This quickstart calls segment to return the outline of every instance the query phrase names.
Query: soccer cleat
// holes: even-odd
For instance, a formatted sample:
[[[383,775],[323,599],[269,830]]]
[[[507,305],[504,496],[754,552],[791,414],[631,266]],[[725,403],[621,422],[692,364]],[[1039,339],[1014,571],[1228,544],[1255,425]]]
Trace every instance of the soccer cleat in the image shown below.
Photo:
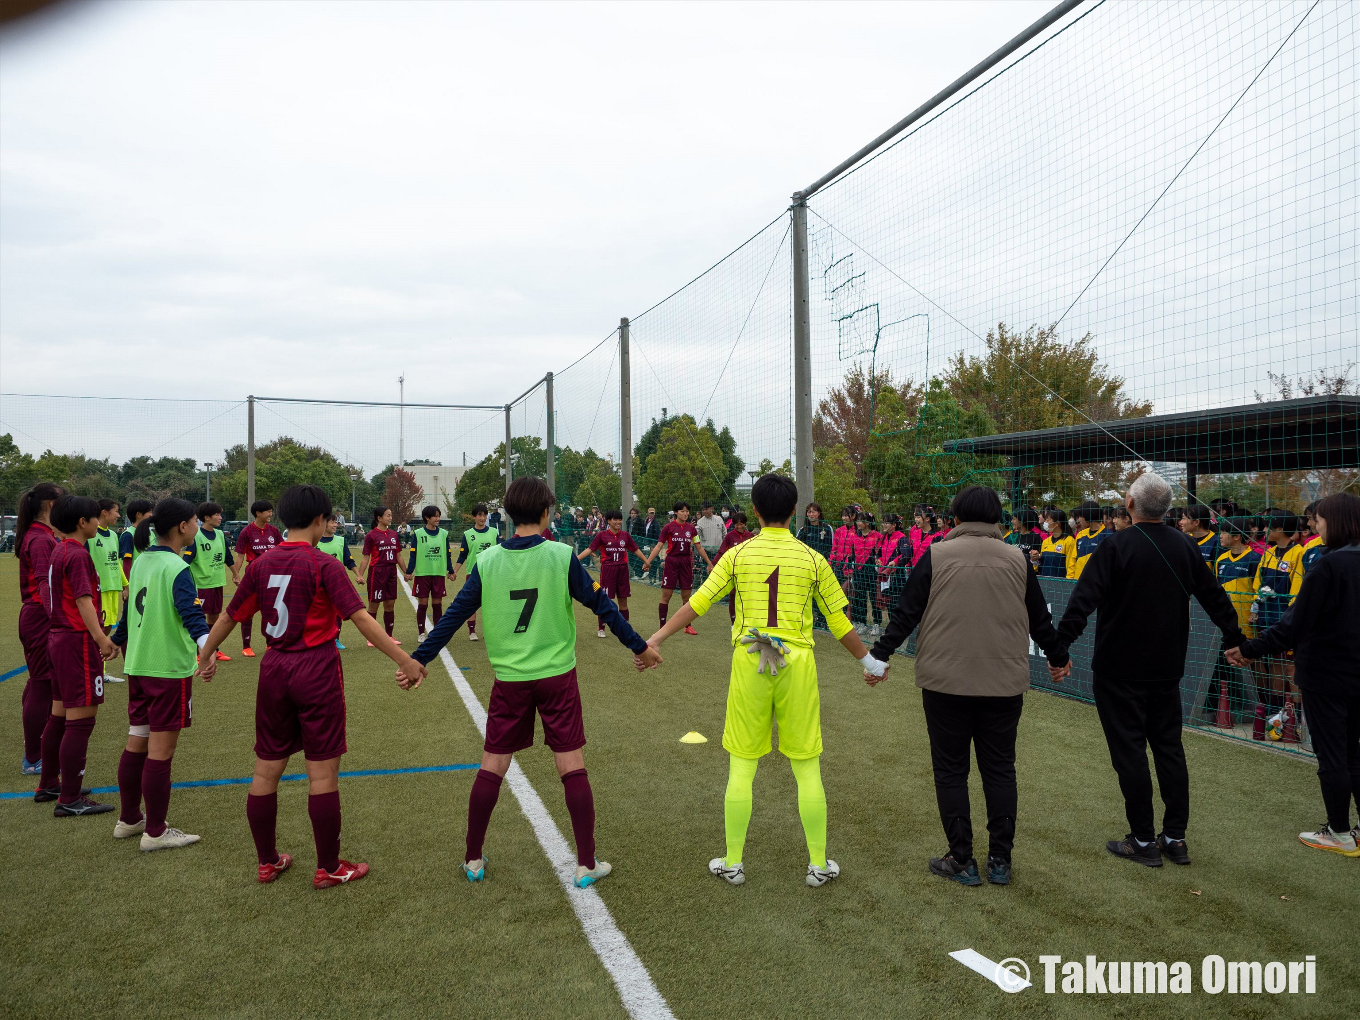
[[[685,633],[690,635],[697,636],[698,632],[690,625],[687,625],[684,629]]]
[[[1329,825],[1325,825],[1315,832],[1301,832],[1298,839],[1307,846],[1340,854],[1349,857],[1360,857],[1360,848],[1357,844],[1355,828],[1343,834],[1338,834],[1332,831]]]
[[[26,775],[40,775],[42,770],[42,763],[40,758],[35,762],[30,762],[25,758],[21,758],[21,774]]]
[[[249,658],[253,658],[257,656],[253,649],[249,647],[245,647],[242,651],[242,656]]]
[[[487,862],[487,858],[484,853],[482,857],[472,861],[463,861],[460,866],[467,878],[468,882],[481,882],[485,877],[485,866]]]
[[[1184,866],[1192,864],[1185,839],[1175,840],[1171,839],[1162,834],[1157,837],[1156,845],[1160,853],[1176,865]]]
[[[975,859],[970,858],[966,863],[961,863],[949,854],[941,858],[929,858],[929,870],[937,876],[949,879],[965,886],[980,886],[982,882]]]
[[[318,866],[316,870],[313,882],[315,889],[322,889],[344,884],[361,879],[369,873],[369,865],[365,863],[355,864],[344,860],[340,860],[335,872],[328,872]]]
[[[743,865],[741,862],[732,866],[726,865],[724,858],[720,857],[710,861],[708,867],[711,874],[722,879],[732,885],[743,885],[745,880]]]
[[[45,789],[40,787],[35,791],[33,799],[35,803],[44,803],[58,800],[60,795],[60,785],[56,785]],[[92,788],[83,788],[80,792],[81,797],[88,797],[92,792]]]
[[[105,683],[122,683],[126,682],[126,678],[106,673],[102,676]]]
[[[475,631],[469,634],[469,641],[476,642],[480,640],[478,635]]]
[[[840,871],[838,864],[834,860],[828,859],[825,867],[819,867],[810,863],[806,873],[805,881],[808,886],[813,888],[820,887],[839,877]]]
[[[1162,867],[1163,863],[1158,845],[1155,840],[1141,847],[1133,835],[1129,833],[1123,840],[1106,842],[1107,851],[1118,857],[1137,862],[1149,867]]]
[[[869,636],[876,638],[880,636],[882,632],[880,625],[874,624],[870,629]]]
[[[367,647],[371,648],[375,647],[373,643],[370,641],[367,642]]]
[[[276,863],[258,865],[257,874],[257,882],[264,884],[271,883],[291,867],[293,860],[289,854],[279,853]]]
[[[165,849],[181,848],[199,842],[201,837],[197,835],[186,833],[179,829],[167,826],[160,836],[152,836],[144,831],[141,836],[140,847],[141,852],[150,852]]]
[[[424,629],[418,629],[418,637],[421,642],[426,638],[426,633]]]
[[[584,889],[597,882],[610,874],[613,867],[608,863],[597,858],[594,869],[590,869],[578,865],[573,884],[578,888]]]
[[[144,816],[136,822],[131,824],[123,822],[121,818],[116,822],[113,834],[115,839],[123,839],[142,834],[145,830],[145,818]]]
[[[597,632],[597,638],[607,638],[606,630],[603,628],[599,628]]]
[[[54,809],[53,816],[59,818],[99,814],[114,811],[114,805],[97,802],[86,796],[81,796],[76,800],[67,804],[58,802]]]
[[[987,879],[990,884],[1009,885],[1012,877],[1012,865],[1010,861],[995,857],[989,856],[987,860]]]
[[[219,650],[215,652],[215,660],[221,662],[231,661],[231,657]]]
[[[346,646],[342,644],[337,637],[336,644],[336,648],[339,650],[345,650]]]

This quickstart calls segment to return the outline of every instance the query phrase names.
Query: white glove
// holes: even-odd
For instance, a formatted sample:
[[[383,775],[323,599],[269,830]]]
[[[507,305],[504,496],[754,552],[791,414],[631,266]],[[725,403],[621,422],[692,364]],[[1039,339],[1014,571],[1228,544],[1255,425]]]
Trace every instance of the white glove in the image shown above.
[[[876,677],[881,677],[885,674],[888,664],[873,657],[872,653],[866,653],[866,655],[859,660],[867,674]]]
[[[770,676],[777,676],[778,669],[786,665],[785,655],[786,647],[780,638],[771,635],[763,634],[753,627],[749,633],[741,637],[741,643],[746,644],[748,654],[759,654],[757,673],[765,673],[767,668]]]

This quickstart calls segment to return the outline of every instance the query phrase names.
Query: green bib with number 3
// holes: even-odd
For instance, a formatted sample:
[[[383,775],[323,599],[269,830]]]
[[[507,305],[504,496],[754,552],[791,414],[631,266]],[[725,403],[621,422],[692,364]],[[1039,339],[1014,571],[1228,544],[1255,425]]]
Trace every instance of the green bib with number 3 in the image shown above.
[[[476,562],[481,584],[481,605],[486,652],[498,680],[505,681],[529,681],[562,675],[575,668],[576,626],[569,586],[573,548],[565,543],[543,541],[527,549],[508,549],[499,544],[481,551]]]
[[[148,551],[133,564],[129,579],[129,599],[126,611],[127,627],[126,665],[128,675],[180,679],[191,676],[196,668],[197,645],[186,629],[175,605],[173,586],[180,573],[190,568],[183,559],[169,551],[152,553]]]

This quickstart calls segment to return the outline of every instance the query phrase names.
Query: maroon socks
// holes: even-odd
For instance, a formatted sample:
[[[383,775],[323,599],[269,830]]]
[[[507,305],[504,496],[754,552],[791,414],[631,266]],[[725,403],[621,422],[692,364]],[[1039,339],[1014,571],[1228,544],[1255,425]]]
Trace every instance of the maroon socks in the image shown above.
[[[661,626],[664,626],[666,622],[668,613],[668,603],[659,603],[658,613]]]
[[[425,604],[420,604],[417,608],[416,617],[417,619],[418,631],[423,634],[425,630],[427,614],[427,608]]]
[[[626,621],[629,620],[629,610],[625,608],[626,609],[620,609],[620,613]]]
[[[309,795],[308,812],[312,824],[319,868],[332,873],[338,868],[341,830],[341,814],[339,792],[335,791],[330,793]]]
[[[497,802],[503,778],[490,771],[479,769],[474,780],[469,799],[468,822],[466,841],[466,860],[476,860],[482,857],[483,845],[490,818]]]
[[[384,628],[387,636],[392,637],[393,633],[395,616],[394,610],[384,610],[383,615]]]
[[[59,759],[61,772],[61,790],[58,803],[72,803],[79,799],[89,740],[96,723],[95,716],[78,719],[67,718],[63,734],[60,741]]]
[[[243,648],[251,648],[252,625],[253,617],[240,623],[241,632],[241,636]]]
[[[146,809],[146,834],[155,837],[162,835],[166,828],[166,819],[171,791],[171,775],[172,759],[160,760],[147,758],[143,769],[141,783]]]
[[[438,623],[442,615],[442,602],[432,601],[431,606],[431,619],[434,625]]]
[[[276,844],[277,792],[266,795],[248,795],[246,809],[247,818],[260,864],[276,864],[279,860]]]
[[[561,776],[566,804],[570,816],[577,849],[578,865],[591,869],[596,867],[594,830],[595,818],[592,790],[585,769],[579,769]]]
[[[60,749],[65,730],[66,720],[64,716],[49,715],[43,731],[40,746],[43,767],[39,783],[40,789],[51,789],[57,785],[60,772]]]
[[[735,624],[735,602],[733,598],[728,600],[729,615],[733,624]]]
[[[475,619],[469,619],[467,622],[467,627],[469,634],[475,634]]]
[[[143,783],[143,772],[148,756],[146,752],[138,753],[124,749],[118,766],[117,777],[121,805],[120,820],[130,826],[143,818],[141,807]]]
[[[22,722],[24,738],[24,759],[31,763],[36,763],[42,755],[42,739],[50,713],[51,699],[50,694],[43,691],[38,683],[28,682],[22,695]]]

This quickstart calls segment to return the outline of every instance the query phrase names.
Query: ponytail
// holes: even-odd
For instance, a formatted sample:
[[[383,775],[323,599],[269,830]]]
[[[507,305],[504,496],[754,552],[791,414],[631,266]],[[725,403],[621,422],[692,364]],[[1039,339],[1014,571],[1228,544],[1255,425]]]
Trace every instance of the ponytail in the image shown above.
[[[184,499],[170,497],[160,501],[148,517],[143,518],[135,529],[133,541],[134,547],[139,553],[150,547],[150,533],[153,525],[158,536],[163,538],[181,524],[197,519],[197,506]]]
[[[145,551],[150,545],[150,532],[153,521],[152,517],[149,516],[142,519],[135,528],[133,538],[133,544],[135,549],[139,552]]]
[[[44,503],[52,503],[66,494],[66,489],[51,482],[40,482],[19,497],[19,501],[15,533],[14,552],[17,557],[21,555],[24,537],[31,524],[42,515]]]
[[[375,529],[377,526],[381,517],[390,508],[380,505],[374,508],[371,529]]]

